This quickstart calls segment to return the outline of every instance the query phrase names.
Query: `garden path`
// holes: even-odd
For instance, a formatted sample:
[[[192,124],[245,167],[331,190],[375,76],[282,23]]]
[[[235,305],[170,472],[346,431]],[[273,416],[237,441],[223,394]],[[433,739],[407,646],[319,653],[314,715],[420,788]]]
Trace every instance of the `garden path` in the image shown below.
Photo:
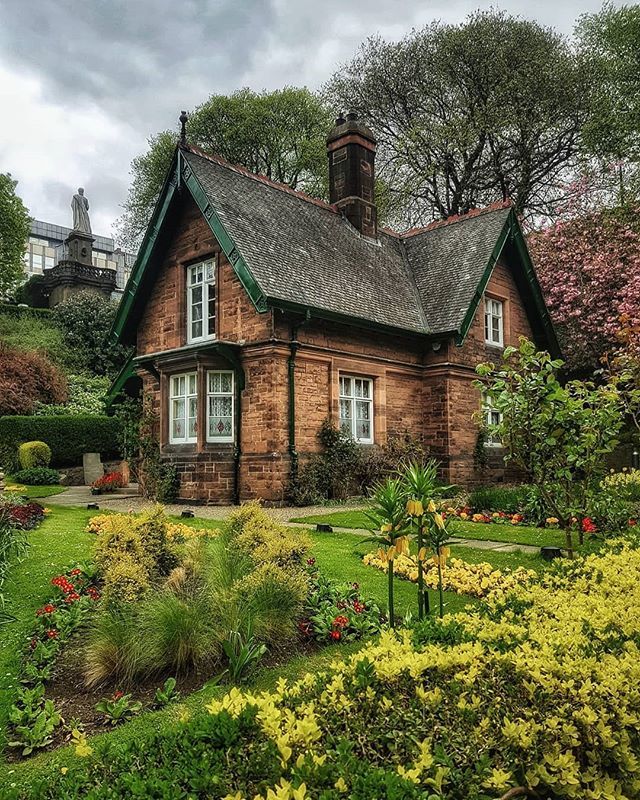
[[[92,496],[88,486],[71,486],[63,493],[47,499],[48,505],[85,506],[89,503],[97,503],[101,509],[115,511],[131,511],[138,512],[150,505],[149,501],[136,494],[137,487],[133,486],[123,489],[112,495]],[[457,538],[451,540],[453,544],[484,550],[497,551],[507,553],[519,551],[526,553],[538,553],[540,548],[536,546],[485,540]],[[290,522],[290,518],[300,516],[302,510],[298,507],[272,507],[267,509],[274,518],[292,527],[309,528],[310,524]],[[237,506],[192,506],[196,517],[224,520]],[[347,533],[361,536],[370,535],[370,531],[363,529],[333,527],[334,532]],[[179,516],[189,506],[184,504],[166,504],[166,510],[168,514]],[[326,513],[330,509],[326,506],[305,507],[304,514],[308,516]],[[339,505],[339,511],[347,511],[362,508],[361,504]]]

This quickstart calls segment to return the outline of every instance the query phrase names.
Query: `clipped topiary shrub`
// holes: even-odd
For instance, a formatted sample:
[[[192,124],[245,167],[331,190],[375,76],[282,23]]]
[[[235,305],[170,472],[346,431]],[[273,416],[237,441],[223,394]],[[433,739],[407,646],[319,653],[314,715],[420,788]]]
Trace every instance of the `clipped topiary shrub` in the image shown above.
[[[0,463],[9,474],[20,468],[18,460],[18,448],[22,443],[37,440],[45,442],[51,449],[51,465],[55,467],[75,466],[82,463],[82,457],[84,452],[99,452],[104,460],[119,458],[120,421],[113,417],[93,415],[76,415],[51,417],[29,416],[0,416]]]
[[[12,479],[21,484],[36,486],[46,486],[59,484],[59,474],[57,470],[46,467],[33,467],[33,468],[21,470],[13,474]]]
[[[45,442],[39,441],[30,441],[20,445],[18,449],[18,455],[20,466],[25,470],[37,467],[48,467],[51,461],[51,449]]]

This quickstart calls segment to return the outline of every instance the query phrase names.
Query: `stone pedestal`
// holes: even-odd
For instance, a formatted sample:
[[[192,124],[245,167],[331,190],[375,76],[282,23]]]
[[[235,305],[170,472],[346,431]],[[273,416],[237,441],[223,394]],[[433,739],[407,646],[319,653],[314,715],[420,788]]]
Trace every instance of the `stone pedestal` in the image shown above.
[[[43,292],[48,298],[49,307],[53,307],[73,295],[81,291],[92,291],[109,299],[116,286],[116,271],[108,268],[98,268],[93,266],[92,255],[92,246],[94,239],[91,235],[77,231],[72,231],[65,241],[65,257],[53,268],[45,270],[42,284]]]
[[[104,468],[101,462],[100,453],[83,453],[84,484],[88,486],[94,483],[96,480],[104,475]]]

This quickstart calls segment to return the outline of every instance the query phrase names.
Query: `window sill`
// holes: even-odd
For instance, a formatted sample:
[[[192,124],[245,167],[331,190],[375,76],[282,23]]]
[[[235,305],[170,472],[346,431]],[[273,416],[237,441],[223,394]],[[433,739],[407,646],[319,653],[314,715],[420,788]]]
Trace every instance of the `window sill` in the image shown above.
[[[492,342],[489,342],[485,340],[484,345],[485,343],[485,347],[503,351],[505,349],[505,345]]]

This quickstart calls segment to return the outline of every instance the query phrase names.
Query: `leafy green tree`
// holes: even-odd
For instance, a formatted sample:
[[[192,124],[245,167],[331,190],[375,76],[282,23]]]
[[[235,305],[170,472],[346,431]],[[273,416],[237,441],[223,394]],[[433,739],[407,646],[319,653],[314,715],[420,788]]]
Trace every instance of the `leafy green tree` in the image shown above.
[[[332,124],[332,116],[317,97],[305,88],[286,87],[279,91],[256,93],[246,88],[229,95],[213,95],[191,113],[188,125],[188,141],[209,153],[220,155],[228,161],[317,197],[325,197],[327,193],[326,136]],[[147,152],[133,160],[131,170],[133,178],[123,217],[119,221],[121,237],[129,246],[135,245],[145,229],[160,191],[175,148],[177,132],[165,131],[149,138]]]
[[[117,308],[117,303],[91,292],[83,291],[72,296],[55,307],[52,313],[53,320],[63,332],[66,345],[74,357],[74,368],[81,370],[86,370],[96,375],[114,376],[122,366],[129,354],[129,349],[113,343],[109,337]]]
[[[565,531],[567,552],[573,556],[572,519],[584,517],[592,495],[599,491],[599,485],[605,471],[604,457],[614,449],[623,420],[618,390],[610,384],[596,387],[591,383],[574,380],[562,385],[557,378],[563,361],[553,360],[547,352],[537,352],[534,343],[521,336],[519,347],[505,347],[502,364],[498,368],[492,363],[479,364],[476,372],[485,379],[475,384],[491,401],[492,407],[502,415],[500,424],[491,428],[501,438],[506,459],[528,474],[549,514],[558,518],[561,528]]]
[[[558,195],[558,183],[573,165],[586,108],[585,78],[568,43],[550,28],[493,10],[474,13],[460,26],[436,22],[393,43],[378,37],[367,39],[355,58],[335,74],[325,88],[325,96],[334,106],[356,111],[372,128],[379,139],[378,170],[395,202],[390,202],[390,215],[405,224],[416,224],[461,213],[495,200],[511,198],[519,212],[547,213]]]
[[[13,180],[9,173],[0,173],[0,297],[5,296],[14,289],[23,276],[23,256],[30,229],[30,217],[24,204],[16,192],[17,181]]]
[[[586,154],[598,158],[605,167],[614,166],[618,176],[619,202],[624,202],[630,197],[637,198],[640,187],[640,176],[638,168],[640,160],[640,8],[637,4],[617,7],[607,2],[598,13],[582,15],[576,28],[576,35],[580,57],[587,73],[591,76],[589,114],[583,131],[583,146]]]

